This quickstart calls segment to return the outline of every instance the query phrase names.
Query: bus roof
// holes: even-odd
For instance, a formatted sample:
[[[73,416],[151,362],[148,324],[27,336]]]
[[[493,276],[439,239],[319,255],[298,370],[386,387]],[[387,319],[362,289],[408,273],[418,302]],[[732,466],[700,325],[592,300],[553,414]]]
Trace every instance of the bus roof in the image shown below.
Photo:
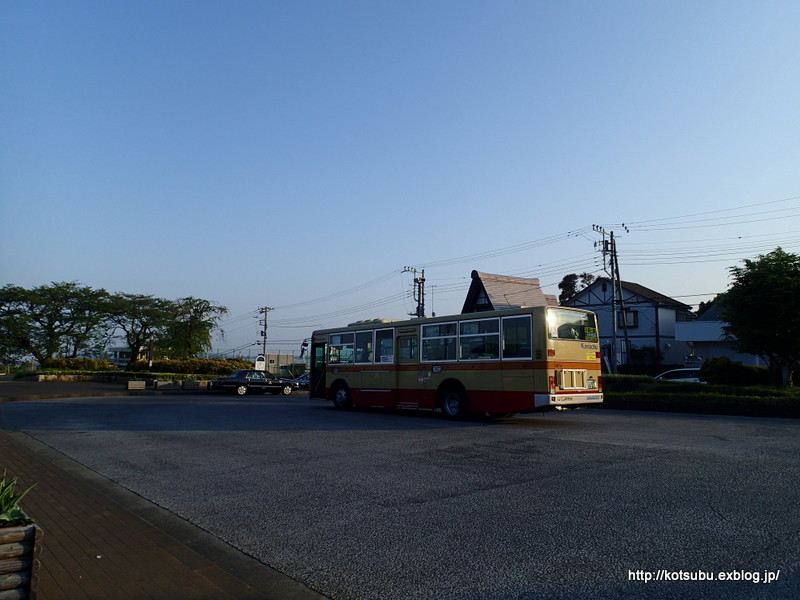
[[[377,326],[384,325],[388,327],[407,327],[428,324],[471,319],[491,318],[546,311],[548,309],[560,309],[577,312],[593,312],[588,310],[564,306],[534,306],[532,307],[524,307],[447,315],[432,317],[416,317],[407,320],[387,319],[371,319],[358,321],[341,327],[321,329],[313,332],[313,336],[348,330],[373,329]]]

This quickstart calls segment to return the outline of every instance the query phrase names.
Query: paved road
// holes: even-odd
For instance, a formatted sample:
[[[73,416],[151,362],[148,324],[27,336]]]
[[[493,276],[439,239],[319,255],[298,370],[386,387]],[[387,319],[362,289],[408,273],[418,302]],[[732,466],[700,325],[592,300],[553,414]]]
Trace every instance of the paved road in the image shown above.
[[[21,429],[110,478],[195,523],[294,578],[335,599],[449,599],[800,598],[800,423],[790,420],[678,415],[590,410],[515,418],[494,423],[472,422],[452,423],[428,415],[333,411],[327,404],[302,397],[181,396],[49,400],[0,404],[0,420]],[[655,581],[665,570],[667,579],[730,576],[732,581]]]

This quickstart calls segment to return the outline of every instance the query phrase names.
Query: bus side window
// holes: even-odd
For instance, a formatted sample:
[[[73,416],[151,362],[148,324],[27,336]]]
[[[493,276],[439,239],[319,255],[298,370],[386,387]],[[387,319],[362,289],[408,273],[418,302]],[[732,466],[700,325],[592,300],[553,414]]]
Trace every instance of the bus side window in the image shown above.
[[[376,361],[382,363],[394,363],[394,329],[383,329],[375,331],[375,344],[377,351],[377,357]]]
[[[360,363],[371,363],[373,359],[372,357],[373,331],[361,331],[356,333],[356,358],[355,362]]]
[[[503,319],[503,358],[531,358],[531,321],[529,316],[522,316],[520,317],[507,317]]]

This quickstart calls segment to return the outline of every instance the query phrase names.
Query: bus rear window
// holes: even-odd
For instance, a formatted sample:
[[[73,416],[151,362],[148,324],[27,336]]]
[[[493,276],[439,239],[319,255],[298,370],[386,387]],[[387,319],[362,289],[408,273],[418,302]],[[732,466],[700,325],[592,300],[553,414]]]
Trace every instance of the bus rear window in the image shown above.
[[[550,339],[566,339],[593,342],[597,342],[598,338],[596,322],[593,314],[562,309],[552,308],[547,311],[547,320]]]

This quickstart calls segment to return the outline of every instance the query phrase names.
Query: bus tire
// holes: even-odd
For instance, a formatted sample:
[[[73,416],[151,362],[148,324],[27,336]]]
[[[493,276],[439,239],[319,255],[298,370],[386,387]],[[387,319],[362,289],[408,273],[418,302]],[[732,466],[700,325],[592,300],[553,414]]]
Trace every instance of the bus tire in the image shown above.
[[[450,385],[443,389],[441,395],[441,406],[442,412],[446,418],[453,419],[459,419],[465,417],[467,413],[467,403],[466,394],[462,388],[454,385]]]
[[[346,384],[341,383],[336,385],[332,391],[332,398],[334,407],[340,410],[349,410],[352,406],[352,401],[349,390]]]

